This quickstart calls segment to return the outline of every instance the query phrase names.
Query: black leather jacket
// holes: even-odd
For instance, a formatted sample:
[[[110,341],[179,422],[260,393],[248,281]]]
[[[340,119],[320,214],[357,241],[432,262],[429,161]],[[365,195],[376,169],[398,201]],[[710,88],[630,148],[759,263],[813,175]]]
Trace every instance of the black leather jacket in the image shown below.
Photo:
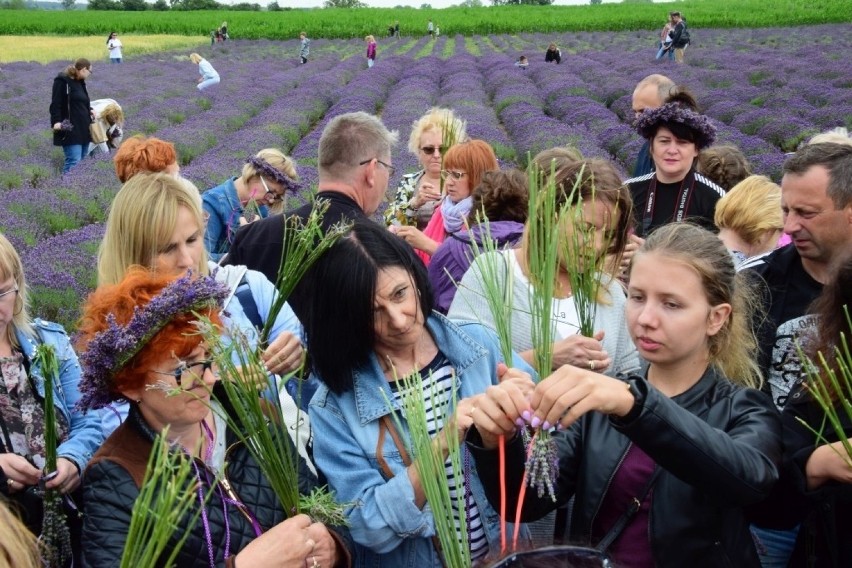
[[[556,503],[527,490],[523,511],[523,521],[536,520],[575,497],[569,535],[576,544],[592,544],[592,525],[611,481],[631,442],[636,444],[662,468],[654,486],[649,519],[651,546],[657,567],[759,567],[743,508],[766,498],[777,479],[782,453],[780,416],[768,397],[759,391],[737,387],[709,368],[700,381],[686,392],[670,399],[648,384],[644,378],[630,377],[637,404],[628,416],[619,420],[596,412],[588,413],[567,430],[554,435],[558,445],[559,467]],[[497,452],[478,448],[479,436],[474,428],[467,435],[487,495],[495,509],[499,510],[500,488]],[[522,444],[517,436],[507,447],[507,510],[514,512],[525,460]]]
[[[133,505],[138,495],[155,434],[132,404],[126,421],[109,437],[87,467],[84,478],[83,565],[94,568],[118,566],[126,540]],[[227,508],[230,532],[226,531],[222,493],[238,498],[265,531],[287,518],[273,490],[247,448],[239,442],[236,435],[229,430],[227,434],[224,478],[227,483],[219,482],[223,492],[214,492],[206,507],[216,566],[227,566],[224,556],[226,539],[229,533],[231,559],[256,537],[249,517],[239,507],[229,504]],[[176,566],[183,568],[206,568],[210,566],[208,546],[201,519],[193,527],[176,560]],[[331,533],[349,557],[341,560],[340,565],[350,565],[352,545],[348,530],[329,527]],[[308,493],[316,484],[316,479],[301,459],[301,469],[299,493]],[[183,530],[175,532],[166,550],[170,552],[184,534]],[[200,468],[205,468],[203,462],[196,461]]]

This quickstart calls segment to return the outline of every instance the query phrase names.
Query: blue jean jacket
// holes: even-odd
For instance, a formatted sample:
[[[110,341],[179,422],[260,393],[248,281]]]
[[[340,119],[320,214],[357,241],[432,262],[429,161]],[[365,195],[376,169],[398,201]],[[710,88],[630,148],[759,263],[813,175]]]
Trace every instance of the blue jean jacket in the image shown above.
[[[430,537],[435,535],[434,521],[428,504],[421,509],[414,504],[414,492],[399,451],[389,435],[385,439],[383,455],[394,475],[390,480],[383,476],[376,457],[380,418],[390,412],[381,391],[392,401],[393,395],[374,354],[369,364],[353,371],[354,389],[340,395],[332,394],[323,383],[310,402],[310,417],[314,433],[314,456],[316,464],[326,476],[339,501],[356,503],[348,512],[351,534],[356,543],[355,566],[406,568],[442,567]],[[436,312],[427,321],[427,327],[440,350],[455,368],[458,378],[458,400],[481,393],[489,386],[497,383],[496,366],[502,359],[496,336],[484,326],[471,323],[456,325]],[[471,464],[470,491],[479,510],[491,551],[499,552],[499,516],[489,504],[475,470]],[[515,355],[514,366],[532,374],[533,370]],[[407,428],[402,418],[404,431],[400,433],[403,439],[408,440]]]
[[[81,412],[74,407],[82,396],[78,388],[81,375],[81,371],[78,359],[62,326],[36,318],[32,326],[37,332],[35,336],[31,336],[18,329],[15,330],[17,340],[24,354],[30,362],[30,376],[38,394],[43,400],[45,393],[45,379],[40,365],[33,360],[34,351],[39,343],[43,342],[54,347],[59,363],[59,381],[54,386],[54,403],[58,411],[64,415],[69,425],[70,430],[67,438],[57,447],[57,455],[68,459],[75,463],[81,472],[105,438],[101,428],[101,413],[97,411]]]
[[[209,215],[205,232],[204,243],[206,249],[211,260],[218,262],[228,251],[233,241],[234,236],[239,227],[239,218],[244,212],[244,208],[239,199],[235,185],[236,177],[227,180],[218,186],[209,189],[202,194],[202,207]],[[265,218],[268,214],[268,208],[262,205],[258,208],[260,217]]]

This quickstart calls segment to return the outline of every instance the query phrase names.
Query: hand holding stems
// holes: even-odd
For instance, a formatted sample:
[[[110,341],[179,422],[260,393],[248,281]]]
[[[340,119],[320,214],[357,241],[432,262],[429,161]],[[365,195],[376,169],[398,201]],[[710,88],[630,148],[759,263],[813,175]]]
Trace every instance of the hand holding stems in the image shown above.
[[[413,247],[428,254],[434,254],[438,247],[438,243],[428,237],[421,231],[415,227],[409,226],[392,226],[391,230]]]
[[[491,449],[496,448],[501,435],[509,437],[513,436],[518,426],[525,421],[524,415],[531,416],[530,398],[536,386],[530,375],[517,369],[510,369],[501,364],[498,369],[499,384],[490,386],[478,399],[476,410],[472,415],[473,422],[476,426],[483,442],[483,447]]]
[[[424,206],[427,203],[431,201],[438,201],[441,197],[440,188],[435,188],[435,186],[428,182],[421,183],[421,185],[416,194],[409,203],[409,207],[412,209],[417,210]]]
[[[13,483],[9,484],[9,488],[11,492],[17,492],[29,486],[33,486],[38,484],[41,474],[40,470],[28,462],[24,457],[11,453],[2,453],[0,456],[0,468]]]
[[[56,469],[57,475],[45,484],[46,489],[55,489],[62,493],[68,493],[72,492],[79,486],[81,481],[80,476],[80,472],[74,462],[66,458],[60,457],[57,458]]]
[[[846,451],[841,442],[839,441],[831,444],[827,444],[817,447],[808,459],[805,468],[808,489],[813,490],[832,480],[852,485],[852,469],[849,465],[846,457]]]
[[[312,565],[311,557],[316,556],[316,563],[322,566],[331,567],[337,562],[336,545],[325,527],[317,523],[313,523],[308,515],[300,514],[286,520],[273,527],[250,543],[235,558],[235,564],[239,567],[259,567],[303,568]]]
[[[573,365],[580,368],[590,369],[601,373],[610,366],[612,361],[601,343],[605,335],[605,331],[597,331],[593,338],[585,337],[579,334],[572,335],[557,341],[553,345],[553,365],[554,369],[564,365]],[[530,349],[520,354],[530,365],[535,363],[534,351]]]
[[[282,375],[289,373],[298,369],[301,365],[304,352],[299,338],[290,332],[284,332],[279,335],[275,339],[262,354],[262,358],[267,370],[271,373]]]

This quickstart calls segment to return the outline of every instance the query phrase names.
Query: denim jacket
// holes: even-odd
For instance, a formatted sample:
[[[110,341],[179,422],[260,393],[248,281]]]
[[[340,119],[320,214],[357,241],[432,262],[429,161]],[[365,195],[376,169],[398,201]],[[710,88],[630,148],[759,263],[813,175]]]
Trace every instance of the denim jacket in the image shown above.
[[[217,262],[228,252],[234,236],[239,227],[239,218],[244,212],[244,208],[238,197],[235,183],[236,177],[227,180],[218,186],[209,189],[202,194],[202,207],[209,215],[205,232],[204,244],[210,258]],[[267,217],[269,211],[265,205],[260,205],[258,208],[261,219]]]
[[[77,356],[73,350],[65,330],[58,324],[37,319],[32,323],[37,335],[30,336],[18,329],[15,330],[17,340],[23,353],[30,362],[30,376],[39,397],[44,398],[45,381],[40,364],[33,360],[35,349],[41,342],[54,347],[59,363],[59,381],[54,386],[54,405],[65,416],[70,428],[69,436],[57,447],[57,455],[68,459],[75,463],[81,472],[105,438],[101,428],[101,414],[97,411],[82,412],[74,407],[81,397],[78,387],[81,376],[81,371]]]
[[[324,384],[319,387],[310,404],[310,417],[314,431],[314,456],[316,464],[326,476],[339,502],[355,503],[348,512],[351,534],[356,543],[356,566],[407,568],[441,567],[441,561],[430,538],[436,534],[431,510],[428,503],[421,510],[414,504],[414,492],[398,449],[390,436],[386,436],[382,453],[395,477],[385,479],[375,456],[381,416],[391,414],[381,390],[389,401],[393,399],[388,383],[374,353],[369,364],[353,371],[354,388],[340,396],[330,392]],[[439,349],[455,368],[459,380],[457,398],[461,399],[484,392],[487,387],[497,383],[496,366],[502,359],[496,336],[484,326],[471,323],[456,325],[434,311],[426,325]],[[479,510],[491,552],[499,552],[500,517],[488,503],[474,466],[471,464],[470,491]],[[516,355],[513,366],[533,374],[533,370]],[[408,440],[407,428],[403,420],[402,439]],[[465,458],[462,463],[473,463]],[[395,405],[399,417],[399,405]]]

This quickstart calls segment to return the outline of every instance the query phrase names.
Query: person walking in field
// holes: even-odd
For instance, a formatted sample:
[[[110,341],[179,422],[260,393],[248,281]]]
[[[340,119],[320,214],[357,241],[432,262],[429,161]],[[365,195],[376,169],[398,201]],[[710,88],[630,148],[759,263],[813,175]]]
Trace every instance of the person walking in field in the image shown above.
[[[51,102],[49,108],[50,117],[53,131],[53,145],[62,147],[65,158],[62,174],[66,173],[88,154],[90,139],[89,124],[94,120],[85,80],[91,75],[92,69],[91,62],[84,58],[79,58],[56,77],[53,82]]]
[[[106,43],[109,53],[111,63],[116,64],[120,64],[122,61],[122,43],[117,36],[117,32],[113,31],[110,34]]]
[[[197,82],[198,83],[197,87],[200,92],[212,86],[220,83],[220,77],[218,73],[208,61],[195,52],[190,55],[190,60],[194,63],[198,65],[200,77]]]
[[[671,13],[671,18],[674,25],[671,34],[671,44],[669,49],[674,51],[674,55],[675,61],[679,64],[684,63],[684,52],[690,41],[689,33],[686,29],[686,23],[683,19],[679,11],[675,11]]]
[[[372,68],[374,65],[376,57],[377,44],[375,39],[373,35],[369,35],[364,38],[367,43],[367,53],[366,53],[368,68]]]
[[[434,25],[431,19],[429,19],[428,21],[427,28],[427,32],[433,40],[435,38],[434,29]]]
[[[308,58],[310,50],[310,39],[307,38],[307,34],[304,31],[299,34],[300,40],[300,51],[299,55],[301,64],[307,63]]]

